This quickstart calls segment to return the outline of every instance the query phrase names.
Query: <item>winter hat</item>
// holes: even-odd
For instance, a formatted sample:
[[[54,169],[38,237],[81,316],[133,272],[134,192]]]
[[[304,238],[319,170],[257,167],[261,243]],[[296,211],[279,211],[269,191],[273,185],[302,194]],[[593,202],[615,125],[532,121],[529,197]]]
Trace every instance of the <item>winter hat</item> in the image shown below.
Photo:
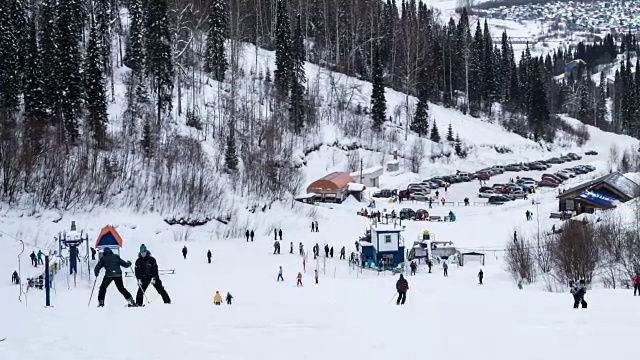
[[[142,253],[147,252],[147,246],[146,248],[145,244],[142,244],[140,247],[139,252]]]

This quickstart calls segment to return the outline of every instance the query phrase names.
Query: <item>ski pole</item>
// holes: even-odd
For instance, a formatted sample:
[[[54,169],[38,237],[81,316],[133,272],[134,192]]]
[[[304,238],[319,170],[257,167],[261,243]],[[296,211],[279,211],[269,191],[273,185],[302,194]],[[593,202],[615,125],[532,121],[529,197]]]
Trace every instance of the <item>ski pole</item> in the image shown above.
[[[141,284],[140,286],[141,280],[136,280],[138,288],[142,292],[143,296],[147,302],[147,304],[150,304],[150,302],[146,294],[146,291],[142,289]]]
[[[91,293],[88,305],[89,308],[91,303],[91,302],[94,291],[98,278],[96,275],[96,278],[95,278]]]

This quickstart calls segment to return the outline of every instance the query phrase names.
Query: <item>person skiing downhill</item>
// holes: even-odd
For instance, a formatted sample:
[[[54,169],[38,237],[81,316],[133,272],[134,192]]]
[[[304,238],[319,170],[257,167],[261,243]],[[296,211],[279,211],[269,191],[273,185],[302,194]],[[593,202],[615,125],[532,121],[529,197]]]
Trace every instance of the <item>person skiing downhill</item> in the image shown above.
[[[212,258],[212,254],[210,250],[208,250],[207,254],[207,258],[209,265],[211,262]]]
[[[157,262],[154,257],[153,258],[144,244],[140,246],[139,256],[135,264],[135,274],[138,284],[138,290],[136,296],[136,306],[143,306],[144,295],[149,285],[153,285],[153,286],[162,298],[165,304],[170,304],[171,302],[170,298],[163,286],[161,281],[159,278]]]
[[[281,265],[279,268],[279,270],[277,280],[277,282],[282,281],[284,281],[283,274],[283,270]]]
[[[636,290],[640,296],[640,272],[638,272],[635,277],[634,282],[634,296],[636,296]]]
[[[186,259],[188,250],[187,249],[186,244],[182,249],[182,254],[184,258],[185,259]]]
[[[111,282],[115,283],[116,287],[126,300],[131,308],[137,306],[131,295],[124,286],[120,267],[128,268],[132,265],[130,261],[125,261],[115,254],[109,248],[105,248],[103,255],[98,262],[94,270],[96,278],[98,277],[101,269],[105,268],[105,275],[99,288],[98,297],[99,307],[103,307],[107,289]]]
[[[398,293],[397,305],[404,305],[406,300],[406,293],[409,289],[407,280],[406,280],[402,274],[400,274],[400,276],[397,282],[396,283],[396,289]]]
[[[302,279],[302,274],[300,271],[297,276],[297,285],[298,287],[303,286]]]
[[[304,247],[301,241],[299,244],[299,255],[302,256],[304,255]]]
[[[433,264],[433,263],[431,259],[429,259],[427,263],[428,269],[428,273],[431,273],[432,271],[431,272]]]
[[[96,250],[93,248],[89,249],[91,250],[91,254],[92,260],[95,260]]]
[[[341,248],[340,255],[340,260],[344,260],[345,258],[345,256],[346,250],[344,246]]]
[[[483,271],[481,268],[480,270],[477,276],[478,276],[479,284],[482,285],[483,283],[483,275],[484,277]]]

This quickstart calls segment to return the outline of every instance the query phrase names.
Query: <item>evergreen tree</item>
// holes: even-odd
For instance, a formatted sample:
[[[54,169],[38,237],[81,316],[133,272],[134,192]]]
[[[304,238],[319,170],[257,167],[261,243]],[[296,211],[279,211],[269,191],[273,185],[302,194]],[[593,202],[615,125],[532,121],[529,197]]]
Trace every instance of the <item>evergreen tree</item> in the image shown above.
[[[416,106],[416,109],[413,120],[411,124],[410,129],[415,132],[421,137],[428,134],[429,130],[428,123],[428,103],[424,98],[420,97]]]
[[[32,139],[34,144],[39,144],[40,135],[45,126],[46,107],[44,101],[41,63],[37,39],[36,26],[35,19],[31,18],[29,22],[28,43],[25,66],[24,99],[25,115],[29,123],[27,127],[27,138]]]
[[[305,101],[304,96],[306,79],[304,66],[305,60],[305,52],[303,42],[302,26],[300,16],[298,15],[291,49],[292,61],[291,77],[289,81],[290,87],[290,96],[289,117],[292,129],[295,133],[299,134],[304,126],[305,120]]]
[[[287,0],[277,0],[277,19],[275,33],[275,51],[276,55],[275,64],[276,68],[273,73],[275,82],[279,95],[283,97],[288,94],[289,86],[289,80],[291,79],[292,63],[292,46],[290,30],[290,25],[288,15]]]
[[[462,144],[459,135],[460,134],[456,134],[454,150],[457,156],[459,157],[463,157],[464,153],[463,155]]]
[[[441,139],[437,125],[435,121],[434,120],[433,125],[431,130],[430,139],[432,141],[438,143],[442,140]]]
[[[225,167],[228,172],[235,172],[238,168],[238,158],[236,149],[235,130],[234,125],[232,122],[229,126],[229,133],[227,137],[226,143],[225,154]]]
[[[160,111],[170,111],[172,107],[172,96],[174,72],[172,58],[171,42],[167,12],[167,5],[166,0],[148,0],[147,11],[145,25],[145,41],[146,73],[151,78],[153,86],[152,90],[157,94],[157,106]]]
[[[449,123],[447,134],[446,136],[446,140],[449,142],[454,142],[455,140],[453,132],[452,125],[453,124]]]
[[[228,65],[225,52],[225,39],[227,28],[227,17],[225,0],[211,0],[208,11],[209,15],[208,19],[209,27],[206,46],[205,61],[205,71],[210,72],[217,81],[223,81]]]
[[[371,112],[373,123],[373,129],[378,132],[381,131],[382,127],[386,118],[386,103],[384,82],[383,75],[383,67],[381,62],[379,48],[376,46],[373,63],[372,83],[371,106]]]
[[[484,39],[479,21],[478,21],[473,39],[471,53],[469,68],[469,94],[468,94],[471,112],[474,113],[481,108],[485,86],[483,76],[484,54]]]
[[[142,133],[141,146],[143,153],[146,158],[151,158],[153,155],[153,145],[151,125],[148,117],[145,118],[142,129]]]
[[[57,9],[56,0],[43,0],[40,7],[39,32],[39,44],[40,48],[43,80],[44,102],[48,112],[52,115],[53,125],[59,125],[61,120],[61,116],[58,111],[58,106],[62,91],[61,86],[58,82],[57,78],[58,70],[58,51],[56,43],[56,37]]]
[[[20,50],[19,32],[23,30],[18,28],[18,19],[14,18],[16,12],[15,8],[21,6],[17,0],[9,0],[4,2],[0,9],[0,110],[2,118],[3,127],[7,127],[7,121],[13,118],[12,113],[18,110],[19,102],[19,94],[21,93]]]
[[[91,29],[90,35],[87,48],[87,53],[85,65],[85,87],[86,91],[85,100],[88,113],[87,119],[88,127],[95,142],[98,147],[104,147],[106,138],[106,128],[108,121],[107,108],[104,81],[104,67],[102,48],[103,35],[98,31],[99,23],[95,22]]]
[[[95,43],[99,45],[101,65],[105,74],[110,73],[111,69],[111,26],[110,26],[112,17],[110,5],[110,0],[94,0],[94,15],[96,28],[95,30],[100,39]]]
[[[143,39],[144,23],[142,7],[142,0],[129,0],[129,31],[126,43],[126,50],[124,60],[124,64],[135,72],[141,73],[144,69],[144,62],[145,64]]]
[[[535,66],[531,68],[530,77],[531,81],[531,95],[529,99],[529,103],[527,107],[529,110],[527,115],[528,117],[530,129],[532,129],[535,141],[539,141],[546,133],[549,123],[550,117],[548,109],[546,88],[542,74],[542,65],[537,64],[537,61],[533,61]],[[547,140],[551,142],[552,138]]]

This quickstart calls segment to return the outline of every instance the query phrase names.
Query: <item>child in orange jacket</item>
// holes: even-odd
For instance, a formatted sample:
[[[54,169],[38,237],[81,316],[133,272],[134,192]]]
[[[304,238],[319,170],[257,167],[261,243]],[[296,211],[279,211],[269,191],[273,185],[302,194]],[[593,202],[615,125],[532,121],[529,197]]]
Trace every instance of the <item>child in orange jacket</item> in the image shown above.
[[[219,290],[216,290],[216,292],[214,296],[214,304],[217,305],[221,305],[222,301],[222,298],[219,292]]]

